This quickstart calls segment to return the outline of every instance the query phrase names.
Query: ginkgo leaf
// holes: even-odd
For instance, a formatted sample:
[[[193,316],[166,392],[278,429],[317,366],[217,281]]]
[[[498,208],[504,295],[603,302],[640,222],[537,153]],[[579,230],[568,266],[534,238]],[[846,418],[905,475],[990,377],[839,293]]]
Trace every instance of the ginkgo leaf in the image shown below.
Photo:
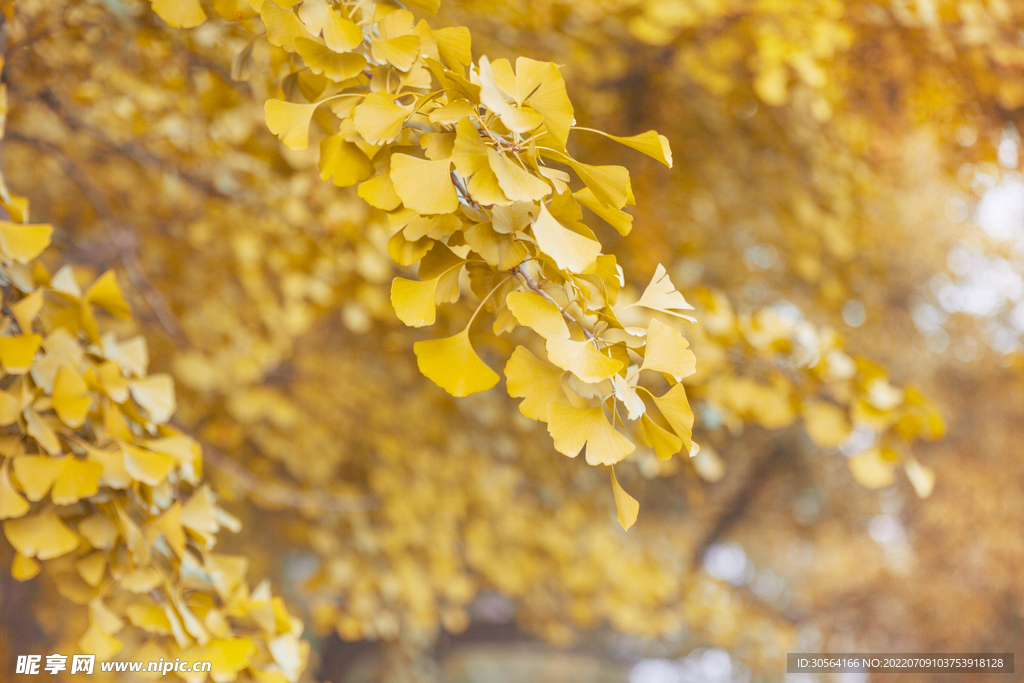
[[[918,497],[923,499],[929,497],[933,491],[936,479],[935,471],[921,464],[914,457],[907,457],[903,459],[904,470]]]
[[[166,479],[176,463],[175,459],[167,454],[159,453],[139,448],[129,444],[122,444],[125,468],[132,478],[151,486],[156,486],[162,483]]]
[[[546,339],[552,336],[558,336],[568,339],[570,335],[568,327],[561,312],[555,303],[549,299],[531,292],[512,292],[506,298],[506,304],[519,324],[529,327]]]
[[[864,487],[872,489],[882,488],[890,485],[895,481],[894,463],[883,458],[878,448],[872,448],[847,458],[847,464],[855,480]]]
[[[682,449],[682,440],[674,434],[660,426],[648,415],[644,414],[641,418],[641,429],[644,442],[654,450],[659,459],[665,460],[670,458]]]
[[[654,276],[641,297],[637,302],[628,307],[641,306],[687,320],[691,322],[697,321],[690,316],[679,313],[680,310],[694,310],[694,307],[686,302],[681,293],[676,290],[663,266],[658,264]]]
[[[434,161],[425,160],[403,154],[393,154],[391,158],[391,176],[396,193],[407,207],[420,214],[439,214],[455,212],[459,205],[457,194],[450,175],[451,158]]]
[[[113,270],[108,270],[95,281],[85,293],[84,299],[98,306],[115,317],[125,320],[131,320],[131,310],[124,298]]]
[[[400,133],[411,112],[395,104],[379,92],[370,94],[358,105],[353,110],[353,122],[356,130],[370,145],[377,145],[389,142]]]
[[[50,245],[53,227],[47,224],[19,224],[4,220],[0,220],[0,251],[6,259],[20,263],[28,263],[40,255],[46,247]]]
[[[548,430],[553,438],[556,451],[575,458],[586,443],[586,462],[591,465],[605,464],[609,465],[619,462],[635,449],[635,445],[613,428],[606,418],[602,407],[598,406],[590,409],[582,409],[553,402],[548,409]]]
[[[263,1],[259,10],[261,19],[267,30],[267,38],[271,44],[283,48],[289,52],[295,52],[295,40],[305,35],[305,31],[298,18],[289,6],[287,9],[274,0]]]
[[[22,332],[27,333],[31,333],[33,328],[33,322],[41,309],[43,302],[43,289],[41,288],[23,298],[19,301],[10,305],[11,310]]]
[[[553,217],[545,204],[541,202],[539,214],[532,224],[534,235],[541,250],[553,258],[559,268],[575,273],[583,273],[592,268],[601,250],[601,244],[575,232],[566,227]]]
[[[460,333],[446,338],[417,342],[414,346],[414,351],[420,371],[439,386],[454,396],[461,397],[491,388],[500,380],[499,376],[479,358],[470,344],[468,328]]]
[[[497,179],[499,186],[507,198],[514,201],[537,201],[550,194],[552,190],[550,185],[529,172],[513,160],[498,152],[492,148],[488,147],[487,152],[489,164]]]
[[[156,374],[144,379],[131,382],[129,386],[132,397],[138,405],[145,409],[152,421],[159,424],[165,423],[173,414],[176,409],[176,402],[173,381],[169,374]]]
[[[818,446],[822,448],[838,448],[850,434],[851,428],[850,422],[845,411],[838,406],[821,401],[814,401],[806,404],[801,408],[805,427],[810,438]]]
[[[340,15],[324,0],[304,0],[298,11],[299,18],[314,36],[322,33],[325,41],[330,50],[339,53],[345,53],[359,46],[363,39],[363,31],[357,24],[346,17]],[[300,41],[296,40],[296,48]]]
[[[206,17],[199,0],[152,0],[152,8],[157,15],[170,26],[174,28],[192,28],[199,25],[205,21]]]
[[[623,489],[617,480],[613,468],[610,468],[613,493],[616,505],[618,516],[618,521],[624,530],[628,530],[635,522],[638,516],[639,508],[638,502]]]
[[[16,553],[15,558],[12,563],[11,570],[11,574],[14,579],[20,581],[28,581],[35,577],[41,569],[41,566],[35,559]]]
[[[119,532],[116,524],[107,517],[102,515],[93,515],[79,523],[78,530],[95,549],[111,549],[119,537]]]
[[[314,74],[322,74],[332,80],[339,82],[355,77],[364,69],[367,63],[365,59],[361,54],[348,52],[337,52],[318,42],[302,37],[295,39],[296,50],[306,64]]]
[[[371,52],[374,59],[379,62],[387,63],[404,72],[409,70],[420,55],[420,37],[410,34],[385,40],[373,39],[371,45]]]
[[[650,130],[640,134],[626,137],[614,136],[598,130],[586,129],[587,131],[597,133],[638,151],[652,158],[671,168],[673,163],[671,150],[668,139],[663,135],[659,135],[656,131]]]
[[[506,101],[504,92],[498,85],[492,65],[485,55],[479,58],[477,76],[481,87],[480,96],[481,102],[490,110],[497,113],[502,123],[510,130],[517,133],[526,133],[533,130],[545,120],[541,114],[531,109],[519,108],[514,108]],[[496,60],[495,64],[503,63],[508,70],[507,60]]]
[[[389,170],[386,170],[376,176],[359,185],[357,193],[359,197],[363,199],[371,206],[387,211],[393,211],[401,204],[401,200],[396,193],[391,179]]]
[[[432,14],[436,14],[440,4],[440,0],[406,0],[406,4],[426,11]]]
[[[504,370],[507,381],[507,389],[510,396],[524,399],[519,406],[522,414],[531,419],[546,422],[550,403],[565,403],[566,397],[561,385],[562,379],[565,374],[564,370],[553,368],[540,360],[523,346],[517,346],[510,358]]]
[[[45,456],[38,456],[28,455],[13,459],[13,466],[14,474],[22,490],[30,501],[35,502],[42,500],[60,475],[64,467],[64,459]]]
[[[596,214],[610,225],[623,236],[629,235],[632,227],[633,216],[621,210],[612,208],[601,203],[590,188],[585,188],[572,194],[578,201]]]
[[[656,319],[652,319],[648,328],[644,353],[644,360],[640,370],[652,370],[667,373],[675,378],[676,382],[695,373],[696,359],[692,351],[688,350],[689,343],[678,330],[662,323]]]
[[[590,383],[596,383],[609,378],[623,368],[623,362],[598,351],[590,341],[574,341],[558,336],[552,336],[547,339],[546,348],[549,358],[554,364],[571,372],[585,382]]]
[[[389,255],[400,265],[406,266],[411,265],[422,259],[435,245],[435,241],[426,237],[413,241],[407,240],[402,232],[397,232],[389,241],[387,246]]]
[[[53,429],[47,422],[40,417],[36,411],[29,407],[23,410],[23,415],[26,422],[26,432],[31,437],[49,454],[55,455],[61,452],[61,443]]]
[[[432,325],[435,321],[436,310],[435,297],[438,280],[434,278],[424,281],[416,281],[398,277],[393,280],[391,292],[391,302],[399,319],[408,326],[417,327]]]
[[[440,58],[451,67],[468,66],[472,63],[471,35],[467,27],[447,27],[433,30],[432,34],[436,42]],[[420,0],[426,2],[439,3],[439,0]]]
[[[58,505],[70,505],[84,498],[91,497],[97,493],[99,486],[99,479],[104,469],[98,462],[81,460],[73,457],[66,457],[61,459],[63,463],[63,467],[51,491],[51,500]]]
[[[564,149],[570,128],[575,124],[573,108],[566,91],[565,83],[556,65],[550,62],[538,62],[521,56],[516,62],[516,80],[520,97],[525,98],[525,102],[543,116],[545,126],[557,142],[559,149]]]
[[[0,519],[6,519],[20,517],[26,513],[30,508],[29,504],[14,487],[7,472],[7,467],[0,465]]]
[[[428,119],[433,123],[447,125],[455,124],[471,116],[475,110],[473,106],[469,101],[462,99],[456,99],[430,112]]]
[[[622,402],[627,411],[627,416],[629,420],[635,420],[645,413],[646,407],[634,388],[629,385],[621,375],[616,374],[612,376],[615,397]]]
[[[373,176],[374,170],[373,164],[366,156],[354,143],[345,141],[340,135],[333,135],[324,139],[321,143],[319,164],[321,181],[333,177],[333,183],[339,187],[347,187],[361,182]]]
[[[684,386],[680,384],[676,384],[661,397],[654,397],[654,401],[659,410],[677,436],[681,439],[684,448],[688,453],[692,446],[692,428],[694,420],[694,415],[689,405]]]
[[[81,651],[93,654],[101,661],[105,661],[110,659],[123,649],[123,644],[118,639],[107,633],[105,633],[94,624],[89,626],[85,633],[78,641],[78,645],[81,649]],[[274,4],[268,1],[263,4]]]
[[[63,364],[58,371],[53,386],[52,401],[53,407],[59,418],[69,427],[78,428],[83,424],[90,408],[91,402],[87,385],[80,375],[69,366]]]
[[[291,149],[305,149],[308,145],[308,131],[312,116],[318,103],[299,104],[275,99],[270,99],[265,102],[265,117],[268,128],[284,142]]]
[[[46,512],[4,522],[4,532],[13,547],[21,554],[27,557],[33,557],[43,560],[52,559],[67,554],[79,545],[79,537],[60,520],[55,509]]]
[[[627,204],[631,205],[635,203],[631,188],[628,170],[624,167],[615,165],[594,166],[571,160],[570,165],[580,178],[593,193],[598,201],[611,209],[620,210]]]
[[[7,374],[25,374],[29,369],[42,341],[42,337],[37,334],[26,334],[17,336],[0,338],[0,363]]]

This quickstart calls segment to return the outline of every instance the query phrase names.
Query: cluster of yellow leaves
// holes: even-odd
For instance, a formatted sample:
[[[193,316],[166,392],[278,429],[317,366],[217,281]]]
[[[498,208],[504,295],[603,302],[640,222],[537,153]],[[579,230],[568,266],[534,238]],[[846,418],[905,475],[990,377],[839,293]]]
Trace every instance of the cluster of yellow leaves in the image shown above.
[[[902,465],[916,493],[923,498],[931,495],[935,474],[911,455],[908,446],[919,438],[933,440],[942,436],[945,424],[932,402],[913,386],[894,387],[883,369],[866,358],[851,358],[844,350],[836,331],[784,317],[772,309],[762,309],[746,315],[735,314],[725,294],[703,288],[697,292],[701,323],[692,336],[695,350],[706,360],[692,379],[702,429],[713,432],[723,427],[734,436],[749,422],[771,430],[784,428],[801,419],[812,442],[821,449],[842,449],[855,480],[869,488],[880,488],[894,483],[896,466]]]
[[[470,326],[482,309],[491,310],[497,335],[523,325],[541,335],[551,367],[522,346],[505,368],[511,394],[526,398],[524,414],[548,423],[557,450],[573,458],[586,446],[588,464],[614,465],[636,448],[618,429],[635,420],[647,441],[656,440],[663,458],[690,446],[692,418],[680,379],[693,372],[694,358],[680,332],[656,319],[629,330],[618,321],[615,303],[624,279],[613,255],[604,255],[594,232],[582,222],[584,206],[625,236],[633,219],[623,209],[635,202],[625,167],[585,165],[568,154],[565,147],[576,120],[556,65],[527,59],[473,62],[468,31],[463,28],[432,29],[409,11],[384,3],[280,2],[255,0],[248,15],[260,19],[268,42],[285,53],[293,66],[283,85],[284,99],[269,99],[265,106],[267,126],[291,149],[306,149],[314,117],[328,133],[320,142],[320,176],[340,187],[357,185],[360,197],[385,213],[392,233],[387,250],[402,267],[419,263],[418,280],[395,278],[390,299],[402,322],[417,327],[433,324],[438,304],[458,301],[464,272],[481,302],[465,328],[452,336],[416,343],[415,350],[421,372],[456,397],[492,388],[500,378],[476,353],[470,340]],[[660,268],[637,306],[675,319],[691,308]],[[631,137],[607,136],[671,166],[671,153],[664,137],[650,131]],[[203,17],[186,3],[154,3],[154,10],[173,26],[191,26]],[[636,504],[611,477],[625,528],[635,520]],[[669,379],[672,389],[657,397],[637,381],[645,369],[652,379]],[[250,73],[252,42],[238,57],[232,71],[241,78]],[[225,18],[247,21],[242,10]],[[572,171],[581,189],[572,190]],[[658,408],[648,416],[648,403]]]
[[[76,644],[80,651],[106,660],[121,655],[130,659],[211,661],[213,681],[255,680],[264,683],[297,682],[308,656],[308,645],[299,639],[303,623],[291,616],[266,583],[252,590],[245,581],[246,559],[212,552],[220,528],[238,531],[238,521],[222,509],[202,479],[202,454],[195,441],[167,423],[177,408],[173,382],[167,374],[148,374],[149,352],[143,337],[122,340],[99,324],[97,312],[127,320],[132,315],[111,270],[83,289],[78,274],[68,265],[51,274],[37,259],[50,243],[53,226],[29,223],[27,200],[9,193],[0,181],[0,205],[13,220],[0,220],[0,280],[3,298],[0,316],[0,511],[5,536],[16,552],[11,571],[18,581],[33,579],[44,567],[62,596],[88,610],[89,625]],[[183,676],[194,683],[208,679],[206,673]]]

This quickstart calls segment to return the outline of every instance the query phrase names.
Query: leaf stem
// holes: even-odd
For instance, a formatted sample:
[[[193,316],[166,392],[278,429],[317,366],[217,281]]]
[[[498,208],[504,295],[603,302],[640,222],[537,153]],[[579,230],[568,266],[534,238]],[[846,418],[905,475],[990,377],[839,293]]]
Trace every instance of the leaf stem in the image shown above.
[[[467,324],[465,329],[468,330],[481,310],[494,293],[502,286],[513,278],[511,274],[500,282],[483,298]]]

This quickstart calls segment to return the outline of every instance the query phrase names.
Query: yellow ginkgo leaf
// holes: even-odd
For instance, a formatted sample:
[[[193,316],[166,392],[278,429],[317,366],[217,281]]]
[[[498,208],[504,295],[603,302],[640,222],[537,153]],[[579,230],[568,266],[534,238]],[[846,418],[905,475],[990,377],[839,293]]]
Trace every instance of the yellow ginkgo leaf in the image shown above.
[[[460,205],[450,174],[451,158],[433,161],[421,159],[403,154],[393,154],[391,158],[391,177],[396,192],[406,206],[419,214],[441,214],[454,212]]]
[[[845,411],[838,406],[821,401],[813,401],[803,405],[802,412],[805,427],[809,436],[814,444],[822,448],[838,448],[849,435],[851,430],[850,422]]]
[[[270,98],[265,104],[265,117],[268,128],[284,142],[291,149],[305,149],[308,145],[308,131],[313,113],[318,103],[299,104]]]
[[[111,549],[119,537],[119,532],[116,524],[103,514],[94,514],[80,522],[78,530],[95,549]]]
[[[366,96],[362,102],[353,109],[353,121],[355,129],[364,139],[368,144],[377,145],[389,142],[397,136],[401,131],[405,122],[412,112],[395,104],[378,91]]]
[[[620,374],[616,374],[612,376],[615,397],[620,401],[627,410],[627,416],[629,420],[635,420],[645,413],[646,407],[634,388]]]
[[[340,15],[324,0],[304,0],[298,11],[298,16],[314,36],[322,34],[328,48],[334,52],[345,53],[359,46],[363,39],[363,31],[359,26],[349,19]],[[298,48],[300,38],[295,40]]]
[[[628,170],[624,167],[615,165],[596,166],[581,163],[573,160],[568,163],[591,191],[599,202],[612,209],[620,210],[627,204],[631,205],[635,203],[631,188]]]
[[[524,399],[520,404],[520,410],[523,415],[532,419],[546,422],[550,403],[566,403],[566,396],[561,386],[565,371],[552,367],[541,361],[523,346],[517,346],[510,358],[504,370],[507,381],[507,389],[510,396]]]
[[[398,277],[393,280],[391,292],[391,302],[400,320],[408,326],[417,327],[432,325],[435,321],[436,310],[435,303],[435,297],[438,279],[434,278],[424,281],[416,281]]]
[[[873,489],[882,488],[890,485],[895,481],[894,463],[884,458],[878,448],[872,448],[847,458],[847,464],[855,480],[864,487]]]
[[[40,311],[43,303],[43,289],[40,288],[10,306],[12,312],[19,327],[23,333],[31,333],[33,328],[33,322]]]
[[[446,338],[418,342],[413,346],[420,372],[454,396],[461,397],[491,388],[500,380],[499,376],[478,357],[469,340],[468,328],[460,333]]]
[[[26,432],[31,437],[49,454],[55,455],[61,452],[61,443],[54,430],[47,421],[40,417],[35,411],[30,408],[24,408],[23,413],[26,423]]]
[[[548,408],[548,430],[553,438],[556,451],[575,458],[586,443],[586,462],[591,465],[605,464],[610,465],[618,462],[635,450],[635,445],[613,428],[606,418],[602,407],[598,406],[590,409],[583,409],[557,403],[551,403]]]
[[[568,370],[585,382],[590,383],[596,383],[609,378],[624,367],[621,361],[599,352],[590,341],[574,341],[558,336],[552,336],[547,339],[546,346],[549,360],[557,366]]]
[[[436,245],[435,241],[426,237],[413,241],[408,240],[402,232],[397,232],[392,236],[387,245],[388,254],[400,265],[406,266],[411,265],[424,258],[429,251]]]
[[[162,483],[166,479],[176,463],[175,459],[167,454],[159,453],[136,447],[129,444],[121,444],[124,457],[124,467],[132,478],[151,486],[156,486]]]
[[[539,214],[533,222],[533,231],[540,249],[553,258],[559,268],[575,273],[584,273],[593,267],[601,249],[600,243],[569,229],[553,217],[545,204],[541,202]]]
[[[152,8],[157,15],[170,26],[174,28],[192,28],[199,25],[205,21],[206,17],[199,0],[152,0]]]
[[[325,181],[333,177],[333,183],[339,187],[347,187],[359,183],[373,176],[374,169],[373,164],[359,148],[354,143],[345,141],[340,135],[332,135],[321,141],[319,165],[321,180]]]
[[[487,152],[489,164],[497,179],[499,186],[507,198],[514,201],[537,201],[552,193],[552,188],[548,183],[538,178],[511,159],[493,149],[488,146]]]
[[[644,442],[654,450],[659,459],[665,460],[670,458],[682,449],[682,440],[674,434],[660,426],[648,415],[644,414],[641,418],[641,429]]]
[[[688,350],[689,343],[678,330],[662,323],[656,319],[652,319],[649,325],[644,352],[644,360],[640,370],[651,370],[668,373],[674,377],[676,382],[695,373],[696,359],[692,351]]]
[[[132,625],[137,627],[148,633],[160,635],[168,635],[172,633],[171,623],[165,611],[157,604],[132,604],[125,607],[125,613]]]
[[[910,482],[919,498],[928,498],[933,491],[936,479],[934,470],[921,464],[912,457],[908,456],[903,459],[904,469]]]
[[[58,371],[53,385],[52,402],[53,407],[61,421],[70,427],[75,428],[80,427],[84,422],[91,405],[91,400],[86,383],[76,371],[67,365],[62,365]]]
[[[247,666],[250,659],[258,650],[250,638],[232,638],[230,639],[211,639],[206,645],[193,647],[181,652],[181,657],[186,660],[210,662],[211,666],[210,676],[215,680],[229,681],[234,680],[239,672]]]
[[[115,317],[126,320],[131,319],[131,310],[124,298],[113,270],[108,270],[95,281],[85,293],[84,299],[98,306]]]
[[[26,455],[14,459],[13,464],[14,474],[22,490],[30,501],[37,502],[45,496],[64,469],[65,458],[56,458],[45,456]]]
[[[654,159],[671,168],[673,163],[671,150],[668,139],[663,135],[659,135],[654,129],[634,136],[623,137],[611,135],[597,130],[585,129],[589,132],[595,132],[619,143],[632,148]]]
[[[271,44],[283,48],[289,52],[295,52],[295,39],[306,35],[305,30],[291,7],[285,8],[275,0],[263,1],[259,6],[260,17],[267,30],[267,38]]]
[[[568,339],[570,335],[568,327],[561,312],[554,302],[538,294],[527,292],[512,292],[506,298],[506,304],[519,324],[529,327],[546,339],[552,336],[562,337]]]
[[[26,513],[30,508],[29,504],[14,487],[10,479],[6,466],[0,466],[0,519],[6,519],[20,517]]]
[[[300,37],[295,40],[296,50],[313,73],[322,74],[328,78],[337,82],[342,82],[359,74],[366,66],[366,60],[361,54],[349,52],[338,52],[316,41]]]
[[[679,313],[682,310],[691,310],[695,308],[686,302],[681,293],[676,290],[663,266],[658,264],[654,276],[639,301],[629,306],[641,306],[687,320],[691,322],[696,322],[693,317]]]
[[[169,374],[156,374],[143,379],[130,382],[129,386],[132,397],[138,405],[145,409],[152,421],[159,424],[167,422],[176,410],[176,402],[173,381]]]
[[[17,553],[11,567],[11,574],[14,579],[20,581],[27,581],[33,579],[39,572],[42,566],[33,558]]]
[[[7,374],[25,374],[29,369],[42,341],[42,337],[37,334],[24,334],[19,336],[5,337],[0,337],[0,363]]]
[[[123,644],[118,639],[111,635],[102,631],[97,625],[91,624],[83,636],[79,639],[78,644],[82,651],[94,654],[100,661],[104,661],[108,660],[117,654],[123,648]],[[274,4],[268,0],[265,4]]]
[[[61,458],[64,465],[51,491],[51,500],[57,505],[70,505],[80,500],[94,495],[98,490],[99,479],[103,472],[103,466],[94,461],[82,460],[72,457]]]
[[[598,200],[590,188],[585,188],[573,194],[578,202],[592,211],[614,228],[623,236],[629,235],[632,227],[633,216],[621,210],[607,207]]]
[[[4,521],[4,532],[13,547],[24,556],[37,558],[41,560],[56,558],[74,550],[79,545],[79,537],[61,521],[55,509],[41,514]]]
[[[410,34],[385,40],[379,39],[373,39],[371,45],[371,53],[374,60],[390,64],[399,70],[404,72],[409,71],[420,55],[420,37]]]
[[[20,401],[12,393],[0,391],[0,426],[7,426],[15,423],[18,418],[22,406]]]
[[[516,62],[516,81],[519,98],[525,98],[525,103],[542,115],[546,127],[556,141],[558,149],[564,149],[569,131],[575,123],[573,108],[566,91],[564,80],[556,65],[550,62],[538,62],[521,56]]]
[[[694,420],[694,415],[689,405],[684,386],[680,384],[676,384],[661,397],[655,397],[654,401],[659,410],[677,436],[681,439],[684,448],[688,453],[692,446],[692,428]]]
[[[618,521],[624,530],[628,530],[635,522],[637,518],[639,510],[639,505],[637,501],[624,490],[618,482],[615,476],[614,469],[610,467],[613,493],[616,505],[618,516]]]
[[[83,557],[75,562],[75,567],[79,574],[86,583],[93,587],[97,587],[104,576],[107,564],[106,553],[97,551]]]

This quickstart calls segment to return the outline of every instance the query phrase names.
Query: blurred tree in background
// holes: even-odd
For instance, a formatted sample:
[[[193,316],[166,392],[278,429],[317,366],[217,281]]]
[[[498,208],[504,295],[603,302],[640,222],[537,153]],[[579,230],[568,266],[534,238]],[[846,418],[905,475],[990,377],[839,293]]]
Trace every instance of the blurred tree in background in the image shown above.
[[[125,659],[213,659],[216,681],[730,681],[782,679],[786,651],[1013,652],[1022,641],[1022,482],[1024,283],[1024,194],[1018,134],[1024,97],[1024,15],[1010,2],[636,0],[503,2],[207,0],[6,1],[4,10],[3,283],[0,514],[4,523],[0,667],[13,672],[16,655],[84,652]]]

